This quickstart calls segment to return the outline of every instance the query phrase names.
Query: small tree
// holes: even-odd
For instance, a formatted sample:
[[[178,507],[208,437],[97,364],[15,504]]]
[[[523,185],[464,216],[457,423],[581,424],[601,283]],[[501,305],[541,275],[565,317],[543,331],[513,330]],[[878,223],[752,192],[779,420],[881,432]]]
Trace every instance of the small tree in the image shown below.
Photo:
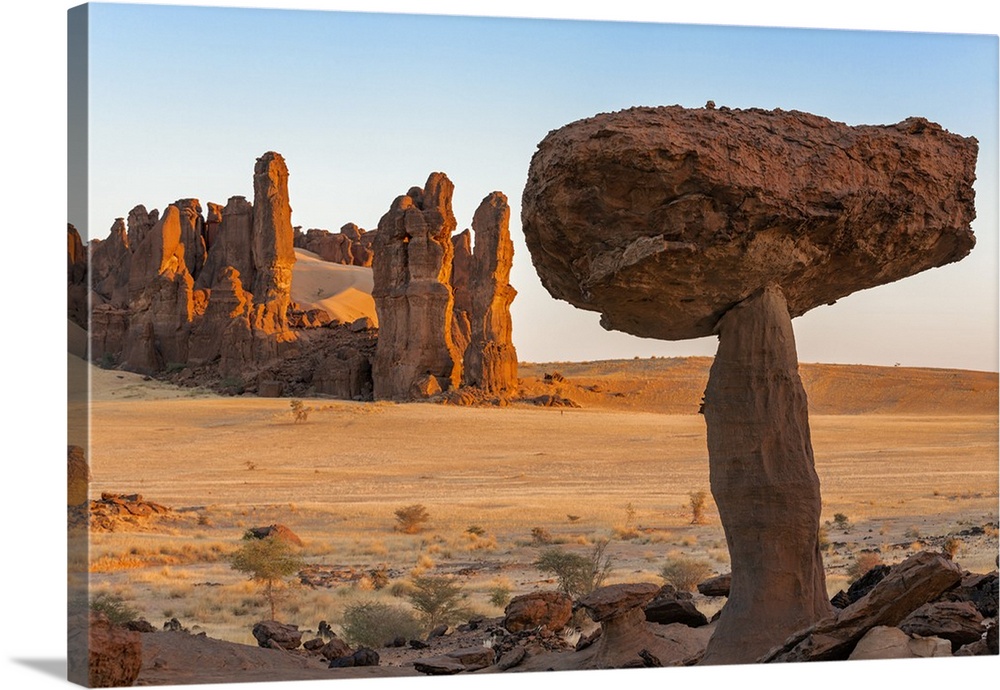
[[[264,589],[264,595],[270,606],[271,619],[275,620],[275,585],[281,583],[284,579],[300,570],[304,565],[304,561],[293,551],[293,547],[287,540],[274,536],[270,536],[263,539],[245,537],[243,544],[231,557],[231,567],[235,570],[249,575],[251,579],[262,585]]]
[[[458,583],[451,578],[440,576],[421,576],[412,578],[412,589],[408,595],[411,604],[420,614],[429,627],[434,627],[440,624],[449,624],[457,621],[468,615],[468,611],[463,604],[467,596]]]
[[[606,539],[595,544],[589,556],[565,551],[559,548],[550,548],[543,552],[533,565],[541,571],[555,574],[558,579],[560,590],[573,597],[584,596],[603,584],[611,569],[611,557],[605,553],[608,543]]]
[[[692,519],[691,524],[704,524],[704,510],[707,497],[707,493],[703,490],[689,493],[689,500],[692,513]]]
[[[711,575],[712,571],[710,565],[707,561],[686,556],[678,556],[669,560],[661,567],[660,576],[667,582],[681,591],[688,592],[693,592],[699,583]]]
[[[415,534],[421,531],[424,525],[429,519],[429,515],[425,507],[420,504],[414,504],[398,509],[394,512],[397,524],[395,529],[406,534]]]

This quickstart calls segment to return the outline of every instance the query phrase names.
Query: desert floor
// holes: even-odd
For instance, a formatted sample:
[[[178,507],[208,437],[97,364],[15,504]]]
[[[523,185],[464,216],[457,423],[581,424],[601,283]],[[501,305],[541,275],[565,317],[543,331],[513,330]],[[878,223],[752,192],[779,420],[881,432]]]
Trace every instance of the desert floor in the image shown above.
[[[614,567],[608,581],[661,581],[660,567],[681,555],[699,559],[715,574],[729,571],[723,528],[709,496],[703,524],[691,524],[690,494],[710,488],[703,416],[649,411],[691,407],[691,396],[702,390],[708,362],[693,360],[682,368],[662,361],[650,374],[648,361],[597,372],[565,365],[563,391],[592,403],[581,409],[541,408],[521,403],[502,408],[306,400],[311,409],[306,422],[295,423],[287,399],[220,397],[198,389],[180,389],[128,373],[91,368],[93,394],[90,421],[91,493],[136,493],[173,509],[170,516],[91,535],[89,566],[92,592],[118,595],[157,627],[171,617],[214,638],[252,644],[251,625],[268,616],[256,585],[229,567],[227,558],[247,528],[282,522],[303,538],[305,560],[361,573],[385,565],[394,584],[416,573],[455,574],[468,594],[471,607],[488,616],[503,612],[489,597],[500,589],[514,595],[537,588],[555,588],[555,580],[531,566],[543,549],[555,547],[586,554],[604,539]],[[959,405],[931,374],[923,396],[962,408],[934,411],[934,405],[890,405],[891,414],[812,414],[811,425],[828,546],[824,552],[830,593],[846,587],[859,551],[877,549],[883,562],[895,563],[917,550],[941,547],[948,537],[959,539],[958,563],[975,573],[992,571],[997,557],[998,464],[996,374],[967,373],[954,387],[976,396],[980,403]],[[363,576],[319,590],[293,584],[281,591],[278,619],[312,630],[323,618],[336,626],[348,604],[372,598],[402,602],[397,586],[375,591]],[[395,510],[419,502],[431,516],[423,531],[412,536],[396,531]],[[690,382],[687,399],[657,403],[664,390],[683,390],[662,373],[671,366]],[[819,403],[837,385],[804,368],[803,376]],[[543,390],[542,368],[523,367],[527,389]],[[920,380],[928,372],[889,370],[882,378]],[[724,601],[695,596],[698,606],[710,616]],[[843,374],[873,376],[871,368],[859,368]],[[69,437],[81,441],[84,427],[78,424]],[[628,393],[644,387],[656,390],[645,395]]]

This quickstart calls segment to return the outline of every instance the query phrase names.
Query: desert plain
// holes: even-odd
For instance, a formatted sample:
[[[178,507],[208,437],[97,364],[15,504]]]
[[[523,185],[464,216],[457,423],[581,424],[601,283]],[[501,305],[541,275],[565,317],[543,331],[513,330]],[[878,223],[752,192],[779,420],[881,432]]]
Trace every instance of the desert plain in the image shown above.
[[[258,586],[230,567],[229,558],[248,528],[281,523],[301,537],[304,561],[342,574],[328,586],[310,587],[291,577],[279,593],[277,619],[311,631],[324,619],[337,631],[349,604],[376,599],[405,607],[405,581],[417,574],[452,575],[466,593],[468,609],[485,616],[502,616],[504,597],[557,586],[556,578],[532,565],[543,550],[554,547],[586,555],[604,541],[612,566],[606,582],[660,582],[663,565],[683,557],[703,563],[709,575],[729,572],[725,535],[709,492],[701,524],[692,524],[691,495],[710,490],[704,420],[697,410],[711,358],[661,358],[582,363],[520,364],[523,397],[549,390],[579,403],[580,408],[544,408],[519,402],[503,407],[460,407],[430,403],[353,402],[321,398],[304,399],[308,418],[296,422],[288,399],[229,396],[90,365],[70,355],[70,366],[89,368],[90,494],[135,493],[171,509],[156,519],[119,522],[113,530],[91,532],[88,564],[92,593],[116,596],[156,627],[175,617],[188,629],[214,639],[253,646],[252,625],[269,616]],[[997,373],[970,371],[803,364],[800,371],[810,400],[810,426],[823,499],[824,562],[830,596],[849,585],[863,551],[891,565],[920,550],[942,550],[949,539],[962,569],[985,573],[996,569],[998,504]],[[425,506],[429,519],[416,534],[400,533],[393,511],[416,503]],[[726,600],[694,594],[696,606],[710,617]],[[143,669],[150,682],[186,682],[180,675]],[[376,589],[366,574],[379,569],[389,574],[389,585]],[[86,390],[70,391],[70,407],[87,405]],[[393,673],[389,656],[377,672]],[[70,428],[70,443],[84,431]]]

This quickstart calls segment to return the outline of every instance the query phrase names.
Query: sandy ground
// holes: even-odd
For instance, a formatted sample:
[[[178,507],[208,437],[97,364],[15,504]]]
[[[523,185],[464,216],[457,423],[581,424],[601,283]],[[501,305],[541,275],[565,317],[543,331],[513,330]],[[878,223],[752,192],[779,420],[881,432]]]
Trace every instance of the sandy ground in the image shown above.
[[[515,594],[556,584],[530,565],[546,545],[532,539],[532,529],[541,527],[558,547],[586,554],[605,538],[614,563],[610,581],[660,581],[659,568],[678,554],[703,559],[717,573],[728,571],[728,554],[717,512],[709,497],[704,524],[691,525],[690,493],[709,489],[704,420],[701,415],[654,412],[696,405],[709,362],[697,359],[558,365],[568,381],[545,385],[539,378],[557,364],[522,366],[526,390],[558,389],[588,405],[580,409],[551,409],[518,404],[503,408],[471,408],[424,404],[359,403],[312,398],[307,422],[294,423],[288,400],[217,396],[198,389],[180,389],[132,374],[89,367],[92,395],[90,424],[92,494],[136,492],[176,510],[170,519],[125,531],[91,535],[92,587],[121,594],[158,626],[169,612],[210,637],[251,645],[253,616],[229,614],[232,601],[254,596],[254,590],[220,558],[165,558],[155,554],[234,549],[246,527],[282,522],[302,536],[308,562],[363,570],[386,563],[394,581],[405,579],[414,568],[460,577],[477,611],[497,616],[502,610],[488,602],[489,588],[503,581]],[[957,560],[974,573],[994,570],[997,556],[998,457],[995,373],[805,367],[802,374],[822,410],[868,408],[874,384],[895,391],[908,376],[920,393],[886,394],[879,414],[811,414],[811,426],[829,547],[824,553],[830,594],[846,586],[857,552],[877,548],[886,563],[898,562],[917,550],[940,547],[948,536],[962,541]],[[323,617],[335,622],[346,604],[374,594],[347,587],[331,590],[285,592],[285,619],[310,629]],[[394,510],[417,502],[432,516],[423,533],[410,536],[395,532]],[[695,595],[699,607],[710,616],[724,602]],[[483,540],[470,540],[466,531],[472,524],[486,531]],[[157,682],[186,682],[162,669]],[[844,528],[833,523],[838,512],[849,518]],[[867,386],[850,385],[851,378],[866,378]],[[307,666],[298,677],[311,677],[316,670]]]
[[[296,247],[296,261],[293,267],[292,298],[304,310],[317,308],[326,310],[334,320],[348,323],[367,315],[378,325],[374,301],[371,295],[373,281],[371,268],[334,264],[323,260],[316,254]]]

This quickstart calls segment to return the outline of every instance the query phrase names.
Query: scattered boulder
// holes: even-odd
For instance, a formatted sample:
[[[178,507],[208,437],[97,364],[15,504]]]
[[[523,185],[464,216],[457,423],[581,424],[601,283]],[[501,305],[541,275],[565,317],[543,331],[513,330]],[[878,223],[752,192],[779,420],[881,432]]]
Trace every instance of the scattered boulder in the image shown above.
[[[302,639],[302,634],[296,625],[281,623],[277,621],[270,620],[260,622],[254,625],[252,632],[260,647],[270,648],[276,646],[288,650],[295,649],[301,645]]]
[[[697,589],[702,595],[716,597],[729,596],[731,585],[732,573],[726,573],[708,579],[698,584]]]
[[[515,633],[540,627],[553,631],[559,631],[568,624],[572,616],[573,602],[568,595],[554,591],[542,591],[529,593],[515,597],[507,604],[502,625],[506,630]]]
[[[644,607],[645,618],[649,622],[665,625],[673,623],[678,623],[691,627],[700,627],[708,624],[708,618],[698,610],[694,604],[692,594],[685,592],[678,592],[674,586],[667,584],[662,587]]]
[[[469,672],[486,668],[494,664],[495,658],[494,651],[490,648],[484,647],[460,648],[435,657],[415,659],[413,664],[417,671],[430,675],[451,675],[462,672]]]
[[[866,595],[850,606],[793,635],[761,657],[760,662],[784,662],[830,660],[842,660],[847,658],[857,643],[868,631],[877,626],[897,626],[912,612],[924,604],[935,599],[961,581],[961,572],[957,565],[940,554],[921,551],[893,567],[889,574]]]
[[[329,668],[343,668],[367,666],[378,666],[380,662],[380,657],[377,652],[369,648],[361,647],[352,654],[338,658],[330,659]]]
[[[111,623],[103,613],[90,612],[88,636],[89,642],[88,679],[88,687],[117,687],[134,685],[142,666],[142,647],[140,634]]]
[[[353,652],[348,644],[344,640],[334,635],[319,649],[319,653],[326,659],[331,661],[335,659],[341,658],[352,655]]]
[[[896,627],[884,626],[875,626],[860,639],[847,659],[851,660],[901,659],[951,656],[951,646],[949,642],[936,637],[914,638]]]
[[[285,525],[277,523],[267,526],[249,528],[245,533],[250,537],[256,539],[274,538],[286,541],[296,546],[304,546],[301,538]]]
[[[952,651],[956,651],[964,645],[975,642],[981,638],[985,630],[983,617],[971,602],[932,602],[919,607],[898,624],[899,629],[912,636],[933,637],[943,638],[950,642]]]
[[[872,568],[851,584],[846,592],[842,590],[835,594],[831,600],[831,604],[838,609],[843,609],[861,598],[874,588],[877,583],[884,579],[892,567],[883,563]]]
[[[988,574],[978,574],[966,573],[959,586],[944,594],[941,600],[959,602],[964,601],[971,602],[984,618],[998,618],[998,587],[1000,583],[998,579],[998,573],[995,571]]]

